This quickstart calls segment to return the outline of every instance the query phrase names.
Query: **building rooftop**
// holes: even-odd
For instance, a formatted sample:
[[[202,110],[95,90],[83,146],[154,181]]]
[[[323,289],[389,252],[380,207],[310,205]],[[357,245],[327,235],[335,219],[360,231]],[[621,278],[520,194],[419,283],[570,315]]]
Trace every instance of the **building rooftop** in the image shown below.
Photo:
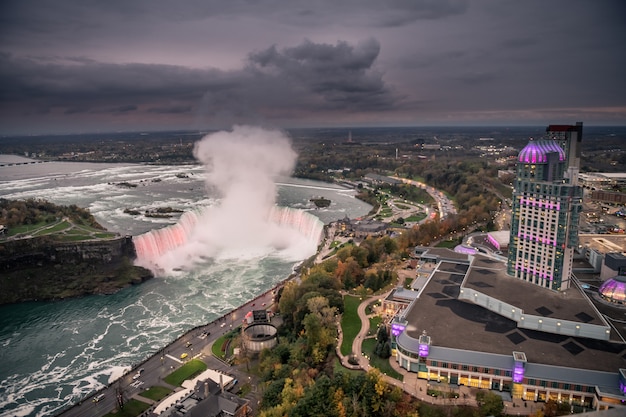
[[[386,300],[395,301],[409,302],[415,299],[418,295],[417,291],[410,290],[400,287],[398,287],[391,291],[391,292],[386,298]]]
[[[579,244],[584,247],[588,247],[600,253],[605,254],[613,252],[626,252],[626,235],[610,234],[579,234]]]
[[[601,325],[605,323],[583,293],[574,286],[567,290],[558,292],[549,290],[522,280],[511,277],[506,272],[506,263],[500,262],[481,255],[477,255],[470,269],[464,287],[473,288],[492,297],[518,307],[526,313],[572,321]]]
[[[500,297],[530,313],[590,323],[603,323],[595,309],[578,290],[568,290],[564,295],[509,277],[506,273],[506,264],[477,254],[472,266],[447,260],[441,262],[433,272],[430,280],[418,299],[404,312],[407,321],[406,334],[417,340],[424,330],[432,339],[433,346],[437,346],[505,355],[511,355],[513,351],[524,352],[529,362],[556,366],[575,367],[615,373],[620,368],[626,368],[626,344],[553,334],[534,330],[517,328],[516,322],[476,305],[456,299],[467,272],[466,287],[479,289],[483,293],[496,297]]]

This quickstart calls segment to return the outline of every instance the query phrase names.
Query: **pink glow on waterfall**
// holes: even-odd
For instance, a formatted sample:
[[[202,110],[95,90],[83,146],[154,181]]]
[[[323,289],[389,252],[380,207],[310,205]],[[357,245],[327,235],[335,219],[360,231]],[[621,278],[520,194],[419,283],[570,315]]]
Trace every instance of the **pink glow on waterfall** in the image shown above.
[[[183,214],[177,223],[161,229],[154,230],[139,236],[134,237],[133,240],[138,259],[155,259],[174,249],[186,244],[190,235],[197,223],[197,216],[192,212],[188,212]]]
[[[315,253],[323,230],[323,223],[315,216],[305,211],[284,207],[275,207],[270,212],[270,216],[263,227],[265,233],[256,236],[250,235],[247,242],[240,243],[234,240],[211,231],[221,230],[217,216],[214,223],[210,221],[211,215],[216,213],[211,206],[201,212],[186,212],[178,223],[133,238],[137,255],[137,264],[150,269],[156,274],[160,275],[179,268],[189,267],[208,258],[240,258],[275,255],[296,261],[301,260]]]
[[[219,204],[197,211],[185,213],[177,224],[133,238],[137,255],[137,264],[148,268],[158,275],[167,274],[177,269],[186,269],[211,258],[245,258],[269,256],[278,256],[296,261],[304,259],[315,253],[323,228],[321,221],[307,212],[274,206],[277,192],[275,182],[279,176],[291,174],[297,157],[291,146],[289,139],[280,131],[247,126],[235,126],[231,132],[222,131],[206,136],[195,145],[194,154],[204,166],[207,173],[206,185],[208,190],[219,195]]]

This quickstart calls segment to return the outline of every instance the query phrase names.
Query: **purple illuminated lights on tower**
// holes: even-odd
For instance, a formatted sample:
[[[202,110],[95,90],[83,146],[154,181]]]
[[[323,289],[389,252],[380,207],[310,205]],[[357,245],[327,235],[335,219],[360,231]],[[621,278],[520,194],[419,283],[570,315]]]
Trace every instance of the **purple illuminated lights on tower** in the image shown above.
[[[426,331],[423,331],[421,336],[419,338],[419,348],[418,353],[420,357],[428,357],[429,353],[429,347],[431,342],[431,338],[427,335]]]
[[[558,211],[560,210],[560,202],[548,201],[526,198],[520,198],[520,203],[527,206],[531,206],[543,208]]]
[[[397,323],[393,323],[391,327],[391,334],[396,337],[401,334],[404,330],[406,326],[402,324]]]
[[[524,367],[522,363],[516,363],[513,372],[513,382],[516,383],[520,383],[523,381],[524,375],[524,371],[525,373]]]
[[[429,353],[429,345],[427,344],[419,344],[419,349],[418,353],[420,357],[428,357]]]
[[[552,153],[558,153],[560,162],[566,160],[565,151],[555,141],[539,140],[537,141],[532,141],[522,149],[519,155],[519,162],[526,163],[546,163],[548,160],[547,154]]]

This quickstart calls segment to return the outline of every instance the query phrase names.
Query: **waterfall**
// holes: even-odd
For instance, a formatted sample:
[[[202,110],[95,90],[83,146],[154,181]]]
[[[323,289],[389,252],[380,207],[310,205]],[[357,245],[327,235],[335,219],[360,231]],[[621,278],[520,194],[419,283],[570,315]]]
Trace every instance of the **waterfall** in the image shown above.
[[[295,229],[304,236],[306,237],[317,246],[321,238],[324,224],[315,216],[306,211],[287,207],[274,206],[270,212],[270,220],[281,226],[286,226]]]
[[[133,237],[133,241],[138,259],[140,263],[145,260],[151,260],[156,259],[168,252],[187,243],[188,239],[198,222],[198,213],[195,211],[184,212],[177,223],[160,229],[153,230],[138,236]]]
[[[257,224],[248,225],[242,220],[248,233],[235,239],[226,239],[224,235],[229,233],[229,225],[218,217],[212,218],[211,208],[184,213],[176,224],[152,231],[133,237],[133,241],[137,255],[136,264],[149,268],[157,275],[161,274],[166,270],[189,266],[199,260],[218,255],[220,251],[235,248],[241,251],[258,252],[259,247],[270,247],[273,252],[290,252],[294,249],[285,246],[294,245],[305,247],[295,252],[304,259],[314,253],[321,238],[324,224],[315,216],[305,211],[291,208],[274,206],[270,211],[260,229]],[[265,236],[253,236],[254,232]],[[241,225],[237,224],[237,229],[241,229]]]

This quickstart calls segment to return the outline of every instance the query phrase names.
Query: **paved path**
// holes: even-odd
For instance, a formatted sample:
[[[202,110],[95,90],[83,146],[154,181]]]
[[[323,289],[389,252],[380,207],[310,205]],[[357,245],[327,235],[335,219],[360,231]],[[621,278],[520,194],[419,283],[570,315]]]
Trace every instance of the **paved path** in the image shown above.
[[[409,394],[423,402],[442,406],[449,405],[453,406],[466,405],[476,407],[475,394],[477,389],[464,386],[441,384],[417,378],[417,373],[409,372],[400,366],[393,356],[389,360],[394,370],[403,376],[401,381],[387,375],[383,375],[384,380],[391,385],[399,387]],[[343,339],[343,333],[339,325],[338,343],[336,352],[343,366],[348,369],[369,371],[371,367],[368,360],[362,353],[362,343],[369,330],[369,318],[365,312],[367,305],[388,295],[384,294],[370,297],[363,300],[357,310],[361,323],[361,329],[352,344],[352,351],[358,361],[358,365],[353,365],[348,362],[348,357],[342,355],[340,349]],[[505,408],[504,413],[510,415],[528,415],[542,409],[542,404],[518,399],[510,401],[504,401]],[[439,391],[457,393],[459,398],[449,398],[433,397],[426,394],[431,387]]]

